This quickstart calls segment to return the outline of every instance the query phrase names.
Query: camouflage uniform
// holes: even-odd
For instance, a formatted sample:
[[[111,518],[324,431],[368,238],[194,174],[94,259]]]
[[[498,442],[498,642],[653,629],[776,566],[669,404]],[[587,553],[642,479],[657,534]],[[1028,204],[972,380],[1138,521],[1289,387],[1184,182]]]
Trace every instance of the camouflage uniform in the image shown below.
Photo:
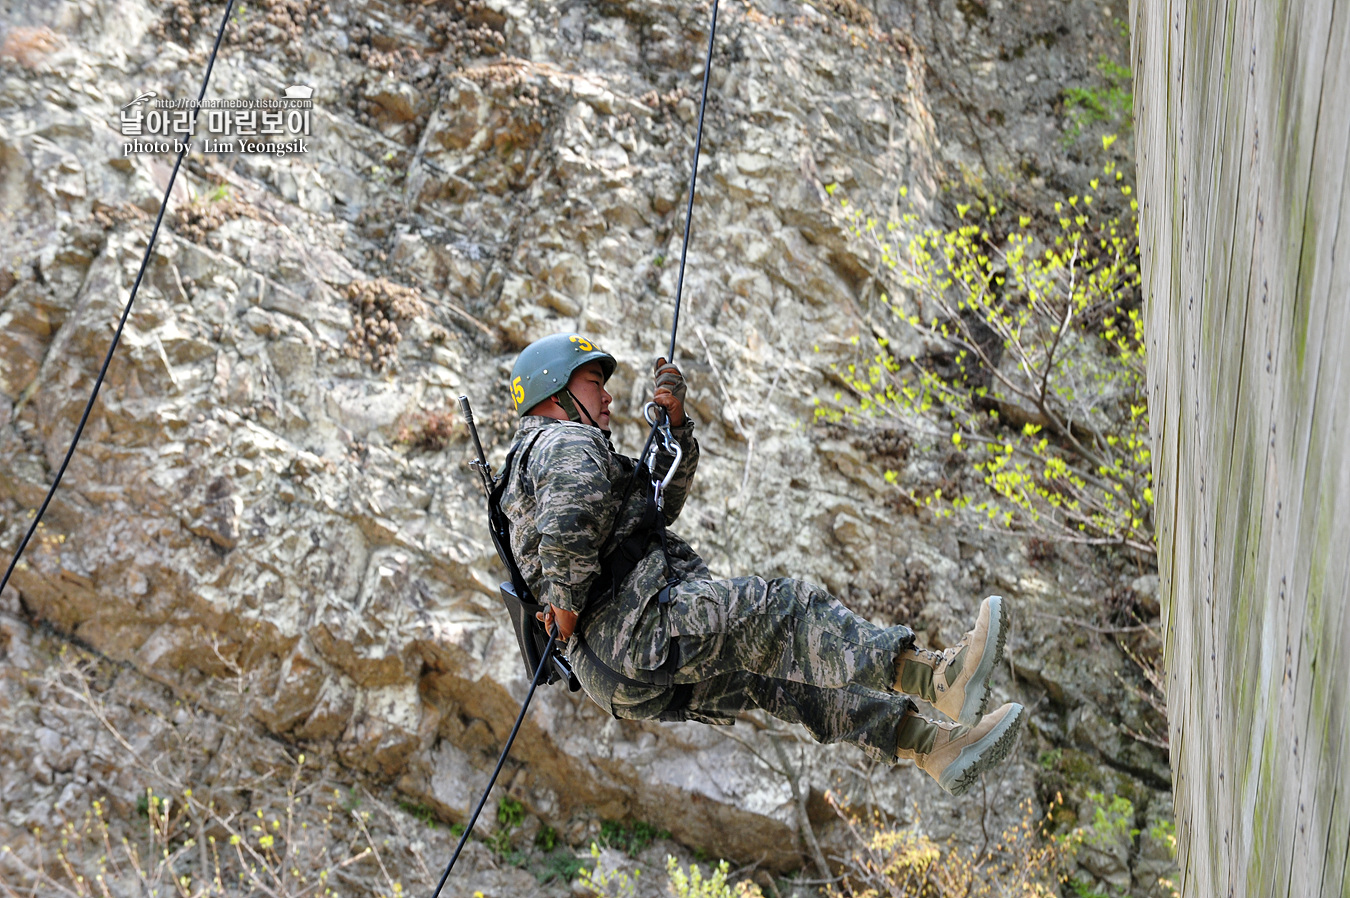
[[[666,582],[666,560],[654,535],[638,565],[611,596],[599,597],[600,545],[620,515],[611,548],[636,529],[646,507],[646,483],[636,483],[621,514],[618,508],[637,461],[617,454],[599,428],[540,416],[525,416],[515,439],[516,455],[501,504],[511,523],[512,552],[536,599],[580,615],[567,655],[588,695],[615,717],[731,723],[737,711],[758,707],[783,720],[802,724],[821,742],[848,741],[881,761],[895,761],[897,723],[913,705],[905,696],[892,692],[896,655],[913,644],[913,632],[905,627],[881,628],[856,615],[818,586],[800,580],[749,577],[715,581],[701,558],[678,535],[668,534],[667,546],[675,584],[665,604],[657,599]],[[673,523],[682,508],[700,456],[691,421],[673,430],[685,456],[665,492],[665,520]],[[641,680],[654,670],[669,671],[672,687],[621,685],[599,671],[580,645],[582,639],[614,672]]]

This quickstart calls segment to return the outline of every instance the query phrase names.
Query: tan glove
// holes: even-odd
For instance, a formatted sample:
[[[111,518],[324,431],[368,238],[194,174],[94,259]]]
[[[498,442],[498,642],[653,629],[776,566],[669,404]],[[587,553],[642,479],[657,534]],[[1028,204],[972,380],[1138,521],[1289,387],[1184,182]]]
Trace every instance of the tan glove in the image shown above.
[[[656,360],[655,367],[653,401],[665,410],[672,426],[684,425],[685,417],[683,405],[687,391],[685,379],[677,367],[663,357]]]

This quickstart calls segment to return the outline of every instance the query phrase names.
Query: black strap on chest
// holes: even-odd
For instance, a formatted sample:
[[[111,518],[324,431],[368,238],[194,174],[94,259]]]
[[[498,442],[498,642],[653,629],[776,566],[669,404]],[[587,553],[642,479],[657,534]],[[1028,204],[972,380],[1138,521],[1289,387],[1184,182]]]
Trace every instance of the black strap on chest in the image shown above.
[[[588,605],[595,606],[616,594],[622,584],[649,552],[653,536],[658,536],[665,554],[667,548],[663,515],[659,513],[652,490],[649,487],[642,516],[630,534],[618,543],[613,549],[606,552],[609,540],[601,547],[600,573],[592,585],[588,598]],[[631,494],[631,490],[625,492],[616,514],[615,529]],[[668,555],[666,557],[667,580],[670,579],[671,568]],[[640,477],[640,467],[636,467],[630,476],[634,478]]]

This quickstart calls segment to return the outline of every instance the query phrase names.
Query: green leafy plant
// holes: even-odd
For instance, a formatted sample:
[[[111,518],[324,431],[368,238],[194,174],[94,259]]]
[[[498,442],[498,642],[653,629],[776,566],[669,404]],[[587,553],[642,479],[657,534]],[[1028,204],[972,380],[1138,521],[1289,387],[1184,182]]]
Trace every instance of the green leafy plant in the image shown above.
[[[669,839],[671,834],[667,831],[658,829],[642,821],[621,822],[617,821],[604,821],[601,826],[600,844],[623,851],[631,857],[635,857],[655,839]]]
[[[952,229],[921,228],[913,211],[885,224],[840,201],[847,226],[876,264],[875,275],[886,291],[880,298],[919,348],[904,355],[885,336],[861,343],[855,360],[833,366],[844,386],[831,403],[817,401],[816,418],[864,426],[875,418],[898,419],[912,436],[946,452],[945,474],[921,490],[903,489],[912,504],[940,515],[972,514],[986,525],[1012,528],[1046,540],[1127,548],[1150,558],[1154,555],[1151,453],[1148,426],[1138,252],[1137,206],[1123,172],[1110,162],[1087,192],[1055,203],[1041,214],[1010,217],[993,205],[959,204],[960,225]],[[1103,215],[1098,211],[1107,204],[1129,207],[1125,215]],[[901,488],[900,471],[887,470],[884,479]],[[973,479],[985,489],[968,489]]]
[[[428,827],[433,829],[437,828],[438,822],[434,809],[425,804],[406,800],[401,800],[398,807]]]
[[[1171,860],[1175,862],[1177,854],[1177,830],[1174,822],[1166,819],[1160,819],[1147,831],[1150,837],[1164,846]],[[1157,884],[1162,891],[1173,898],[1180,898],[1180,892],[1173,878],[1165,876],[1157,878]]]
[[[1069,122],[1064,139],[1070,143],[1078,138],[1086,127],[1094,123],[1119,123],[1121,127],[1129,127],[1132,122],[1133,102],[1131,70],[1126,66],[1115,63],[1104,55],[1099,58],[1097,69],[1103,80],[1102,84],[1092,87],[1067,87],[1063,93],[1064,110]]]
[[[1115,793],[1108,798],[1104,793],[1089,791],[1086,796],[1092,808],[1092,817],[1090,821],[1051,838],[1069,861],[1075,860],[1086,847],[1108,855],[1129,849],[1141,831],[1134,826],[1135,806],[1129,798]],[[1070,876],[1065,882],[1080,898],[1111,898],[1093,889],[1091,884]]]
[[[536,835],[534,840],[536,847],[546,852],[550,852],[554,850],[558,843],[558,834],[556,829],[548,825],[543,825]]]
[[[675,898],[761,898],[763,893],[757,885],[748,880],[743,880],[734,885],[728,882],[729,866],[727,861],[721,860],[706,879],[697,864],[692,864],[688,870],[684,869],[673,856],[667,856],[666,862],[669,887]]]
[[[498,827],[493,833],[485,838],[484,842],[496,856],[516,864],[522,860],[512,848],[512,836],[524,820],[524,808],[520,802],[508,796],[498,802],[496,816]]]
[[[1087,797],[1093,808],[1092,822],[1055,837],[1060,844],[1071,852],[1076,852],[1082,845],[1106,850],[1123,841],[1133,841],[1141,831],[1133,826],[1135,808],[1132,800],[1117,794],[1108,797],[1102,792],[1088,792]]]
[[[578,877],[581,871],[585,869],[585,861],[569,853],[564,851],[552,855],[541,865],[533,870],[537,881],[542,885],[556,879],[568,882]]]
[[[1155,840],[1165,845],[1168,849],[1170,855],[1175,859],[1176,853],[1176,827],[1173,821],[1160,818],[1149,830],[1149,835]]]
[[[641,874],[641,870],[634,870],[631,876],[625,871],[619,870],[606,871],[600,866],[601,854],[599,845],[593,842],[589,849],[594,864],[589,868],[582,867],[578,872],[578,883],[599,898],[632,898],[636,895],[637,881]]]
[[[498,803],[496,815],[498,823],[503,827],[511,830],[517,827],[524,821],[524,808],[520,802],[507,796]]]

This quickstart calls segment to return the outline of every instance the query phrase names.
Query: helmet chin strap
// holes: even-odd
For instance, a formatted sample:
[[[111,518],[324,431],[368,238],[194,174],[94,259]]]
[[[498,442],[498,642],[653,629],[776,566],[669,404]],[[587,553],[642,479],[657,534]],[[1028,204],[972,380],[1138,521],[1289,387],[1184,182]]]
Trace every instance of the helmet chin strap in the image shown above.
[[[560,393],[554,395],[554,399],[567,414],[571,422],[578,423],[587,423],[582,421],[581,414],[585,415],[587,422],[608,434],[608,432],[603,430],[589,411],[568,389],[564,388]]]

